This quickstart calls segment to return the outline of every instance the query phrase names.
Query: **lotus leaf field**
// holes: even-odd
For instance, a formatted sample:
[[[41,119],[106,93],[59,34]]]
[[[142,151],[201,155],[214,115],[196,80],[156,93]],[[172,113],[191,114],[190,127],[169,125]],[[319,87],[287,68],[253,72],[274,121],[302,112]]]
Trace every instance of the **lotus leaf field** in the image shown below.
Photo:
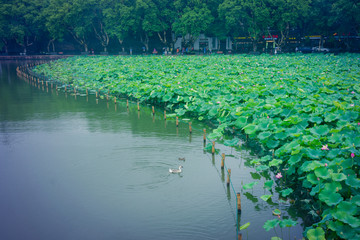
[[[80,89],[108,92],[114,96],[127,96],[142,102],[160,105],[173,112],[172,116],[191,117],[203,121],[216,122],[216,127],[208,137],[213,140],[222,139],[225,134],[232,133],[235,139],[244,134],[260,143],[267,154],[251,162],[258,172],[272,171],[274,179],[265,183],[265,189],[280,181],[282,197],[294,199],[304,210],[313,215],[312,225],[305,230],[304,235],[309,239],[360,239],[360,181],[359,177],[360,149],[360,55],[353,54],[339,55],[302,55],[292,54],[275,56],[265,55],[255,56],[239,55],[189,56],[93,56],[62,59],[35,67],[34,72]],[[265,227],[271,229],[282,222],[275,219],[267,222]]]

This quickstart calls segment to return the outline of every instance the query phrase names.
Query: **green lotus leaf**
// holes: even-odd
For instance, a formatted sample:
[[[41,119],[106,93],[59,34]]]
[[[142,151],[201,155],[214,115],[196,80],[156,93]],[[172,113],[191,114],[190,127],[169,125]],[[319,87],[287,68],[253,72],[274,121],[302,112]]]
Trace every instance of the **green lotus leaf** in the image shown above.
[[[318,180],[316,175],[314,173],[310,173],[306,175],[307,180],[314,185],[319,183],[319,180]]]
[[[237,146],[240,140],[237,138],[233,138],[235,139],[229,140],[224,141],[224,145],[226,146],[230,146],[232,147]]]
[[[261,172],[269,169],[269,166],[263,165],[259,165],[261,166],[256,167],[256,171],[257,171]]]
[[[164,102],[168,102],[170,99],[171,101],[172,95],[173,94],[168,94],[164,96],[163,99]]]
[[[324,230],[320,227],[315,228],[317,229],[312,229],[308,230],[307,234],[307,238],[310,240],[326,240],[325,238],[325,234]]]
[[[279,132],[275,134],[274,137],[275,139],[282,140],[288,137],[288,134],[285,132]]]
[[[341,186],[338,182],[334,182],[332,183],[326,183],[324,189],[320,192],[319,197],[320,200],[324,202],[329,206],[334,206],[343,201],[343,199],[341,195],[336,191],[341,190]]]
[[[218,108],[216,107],[214,107],[208,112],[209,116],[213,117],[217,115],[218,113]]]
[[[247,119],[249,118],[245,117],[240,117],[234,122],[236,123],[234,123],[236,127],[240,129],[247,125]]]
[[[314,159],[319,159],[325,155],[324,151],[323,150],[315,149],[310,149],[308,148],[303,151],[305,155],[307,155],[309,158]]]
[[[264,201],[266,202],[267,201],[273,196],[271,195],[262,195],[260,198]]]
[[[269,162],[269,166],[271,167],[274,166],[278,166],[284,161],[280,159],[273,159],[273,160]]]
[[[329,113],[331,114],[327,114],[325,118],[325,122],[331,122],[339,118],[340,115],[338,114]]]
[[[246,134],[250,135],[256,133],[257,129],[258,129],[257,125],[251,124],[246,125],[243,129],[244,130]]]
[[[286,188],[288,189],[285,189],[281,191],[280,191],[282,196],[285,197],[286,197],[291,194],[294,190],[290,188]]]
[[[222,137],[222,134],[219,132],[214,132],[210,133],[207,137],[212,140],[218,139]]]
[[[281,215],[281,211],[278,209],[276,209],[272,211],[273,215],[274,215],[278,216]]]
[[[353,216],[354,212],[354,211],[348,207],[344,207],[339,205],[337,208],[337,210],[332,212],[332,216],[336,219],[342,222],[350,225],[351,227],[356,228],[360,227],[360,219],[357,217]],[[356,213],[356,208],[355,211]]]
[[[267,231],[268,231],[276,227],[280,222],[280,220],[276,219],[272,219],[274,220],[267,220],[263,226],[263,228]]]
[[[269,140],[266,142],[266,146],[270,149],[274,149],[279,146],[280,142],[276,140]]]
[[[254,180],[260,180],[261,179],[261,175],[258,173],[250,172],[251,176]]]
[[[271,190],[274,183],[274,181],[272,180],[268,180],[270,181],[266,181],[264,184],[264,188],[269,189],[267,190]]]
[[[243,187],[244,190],[252,189],[254,186],[258,184],[258,182],[250,182],[252,183],[244,184]]]
[[[330,178],[330,175],[328,169],[325,167],[318,167],[320,168],[316,168],[314,171],[315,175],[319,178],[326,179]]]
[[[310,193],[311,196],[314,196],[319,193],[322,188],[323,188],[324,184],[320,184],[320,183],[318,184],[314,187],[312,189]]]
[[[250,222],[248,222],[239,227],[240,232],[242,230],[248,229],[247,228],[250,226]]]
[[[346,179],[347,179],[346,175],[342,173],[333,173],[332,172],[331,177],[333,181],[339,181],[337,182],[342,181]]]
[[[186,110],[182,109],[176,109],[175,111],[177,115],[178,117],[179,115],[179,117],[184,115],[186,112]]]
[[[258,139],[263,140],[271,136],[273,134],[270,132],[261,132],[261,133],[257,135]]]
[[[289,160],[290,161],[288,161],[290,165],[294,165],[301,161],[303,154],[294,154],[296,155],[292,155]]]
[[[314,117],[310,117],[309,120],[310,122],[314,122],[318,124],[322,123],[323,119],[321,117],[317,116],[312,116]]]
[[[323,164],[317,161],[308,161],[304,162],[300,168],[301,170],[306,172],[315,170],[315,169],[323,166]]]
[[[281,221],[279,225],[281,228],[287,227],[291,227],[296,226],[298,222],[296,221],[294,221],[290,219],[285,219]]]
[[[327,125],[319,125],[321,126],[316,126],[310,129],[310,132],[315,135],[320,136],[324,136],[328,134],[330,130],[329,129]]]
[[[355,177],[354,175],[349,175],[351,176],[348,176],[345,182],[348,186],[350,186],[354,188],[360,188],[360,179]]]
[[[357,195],[353,197],[352,196],[351,203],[357,204],[355,205],[360,206],[360,195]]]
[[[271,237],[271,240],[283,240],[279,237]]]
[[[340,221],[330,221],[328,225],[328,228],[335,232],[341,239],[359,239],[355,237],[356,233],[355,229],[351,228],[349,225],[345,224]]]

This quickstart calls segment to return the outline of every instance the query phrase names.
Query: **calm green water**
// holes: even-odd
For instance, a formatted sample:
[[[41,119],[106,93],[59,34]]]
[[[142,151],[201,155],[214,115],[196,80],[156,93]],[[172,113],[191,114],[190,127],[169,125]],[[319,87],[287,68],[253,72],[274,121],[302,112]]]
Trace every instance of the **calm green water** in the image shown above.
[[[273,203],[266,203],[258,197],[268,193],[262,187],[265,179],[255,174],[255,170],[246,167],[246,161],[256,157],[247,149],[234,150],[224,146],[218,146],[222,152],[234,156],[226,158],[227,167],[232,169],[233,188],[227,189],[225,181],[226,176],[220,169],[220,156],[213,157],[203,151],[201,131],[196,131],[190,136],[187,125],[182,122],[177,130],[174,120],[164,121],[160,110],[153,118],[150,107],[143,106],[141,112],[133,103],[128,110],[125,102],[109,103],[105,100],[96,101],[94,96],[78,96],[33,85],[17,77],[15,67],[24,63],[2,62],[0,70],[0,233],[0,239],[5,240],[35,239],[39,240],[90,239],[188,239],[238,239],[236,228],[237,220],[240,225],[250,222],[250,227],[242,233],[244,239],[269,239],[277,234],[273,230],[266,232],[262,227],[266,220],[275,219],[271,212],[276,208],[282,209],[284,215],[299,221],[298,225],[290,229],[290,239],[301,238],[302,229],[301,221],[288,203],[277,204],[275,192]],[[234,191],[241,191],[242,185],[256,180],[252,178],[260,178],[259,183],[252,191],[242,191],[242,215],[238,218],[236,212],[236,198]],[[289,240],[289,229],[276,228],[278,236]],[[169,174],[168,168],[184,167],[182,174]],[[201,125],[193,123],[194,129],[203,129]],[[186,161],[179,161],[178,157],[185,157]]]

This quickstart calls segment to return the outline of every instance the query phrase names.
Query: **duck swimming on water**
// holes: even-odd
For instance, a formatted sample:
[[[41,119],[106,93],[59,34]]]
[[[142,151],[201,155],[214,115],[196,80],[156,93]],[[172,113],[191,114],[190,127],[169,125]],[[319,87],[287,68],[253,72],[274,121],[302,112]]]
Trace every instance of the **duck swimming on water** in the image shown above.
[[[170,167],[169,172],[172,173],[181,173],[182,171],[183,166],[179,166],[179,168],[177,169],[171,169]]]
[[[179,157],[178,160],[183,161],[185,161],[185,157]]]

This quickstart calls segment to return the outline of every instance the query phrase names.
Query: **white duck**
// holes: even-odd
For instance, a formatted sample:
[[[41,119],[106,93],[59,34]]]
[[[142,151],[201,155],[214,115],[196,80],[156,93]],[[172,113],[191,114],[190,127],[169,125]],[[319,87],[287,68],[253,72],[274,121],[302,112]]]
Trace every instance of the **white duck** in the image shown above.
[[[171,169],[170,167],[169,172],[172,173],[181,173],[182,171],[183,166],[179,166],[179,169]]]

